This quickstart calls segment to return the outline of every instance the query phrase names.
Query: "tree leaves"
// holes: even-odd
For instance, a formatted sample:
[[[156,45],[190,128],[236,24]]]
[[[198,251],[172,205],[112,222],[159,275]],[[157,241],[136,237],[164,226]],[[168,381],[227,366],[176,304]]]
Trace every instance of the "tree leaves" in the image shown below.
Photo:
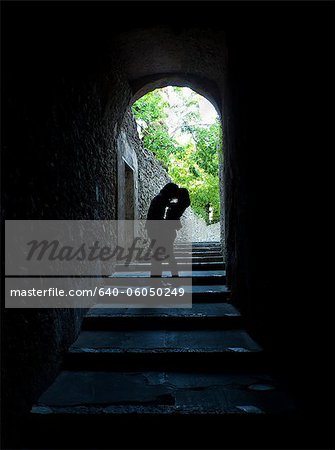
[[[210,204],[213,208],[213,223],[220,220],[220,195],[218,171],[219,167],[218,153],[222,151],[222,134],[221,125],[218,119],[212,124],[202,124],[199,109],[199,102],[200,96],[194,92],[190,95],[186,95],[183,88],[173,87],[173,93],[178,96],[178,102],[173,103],[166,89],[158,89],[147,94],[134,103],[132,109],[140,129],[140,134],[144,147],[153,152],[155,156],[166,168],[172,180],[179,185],[188,189],[190,193],[191,205],[194,211],[208,223],[208,210]],[[169,120],[171,111],[173,111],[174,126],[172,132]]]

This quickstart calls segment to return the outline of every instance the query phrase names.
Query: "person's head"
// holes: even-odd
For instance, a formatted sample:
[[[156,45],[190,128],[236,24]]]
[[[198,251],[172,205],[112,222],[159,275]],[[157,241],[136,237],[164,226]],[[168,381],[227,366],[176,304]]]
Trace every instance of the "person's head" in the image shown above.
[[[178,193],[178,204],[181,206],[187,207],[190,206],[190,199],[188,190],[185,188],[179,188]]]
[[[178,185],[174,183],[168,183],[161,189],[160,194],[167,199],[171,199],[176,197],[178,193],[179,189]]]

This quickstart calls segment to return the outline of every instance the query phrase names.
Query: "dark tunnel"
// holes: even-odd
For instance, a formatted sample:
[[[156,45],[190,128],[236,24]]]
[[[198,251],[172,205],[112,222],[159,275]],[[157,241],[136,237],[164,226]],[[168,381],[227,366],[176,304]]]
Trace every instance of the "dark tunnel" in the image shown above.
[[[121,203],[118,191],[118,145],[122,133],[130,133],[135,124],[124,125],[134,101],[153,89],[169,85],[188,86],[211,101],[219,113],[223,130],[224,163],[222,168],[224,220],[221,225],[227,285],[231,292],[230,302],[242,313],[247,331],[264,348],[264,356],[258,361],[263,370],[274,372],[301,406],[300,418],[279,415],[269,424],[258,416],[214,420],[188,417],[180,422],[167,418],[161,423],[156,417],[131,419],[127,428],[134,430],[120,435],[116,421],[99,423],[98,418],[61,417],[51,433],[43,432],[49,426],[46,413],[32,433],[30,411],[41,395],[54,381],[62,368],[65,354],[80,332],[86,309],[7,309],[2,301],[2,430],[3,448],[159,448],[330,448],[331,400],[330,268],[329,226],[330,66],[332,4],[327,2],[95,2],[6,2],[2,3],[2,213],[4,220],[85,220],[117,220]],[[256,363],[248,354],[245,359],[245,370],[252,370]],[[166,434],[157,441],[150,426]],[[219,353],[214,363],[226,367]],[[62,441],[60,427],[69,434]],[[133,174],[126,165],[131,183]]]

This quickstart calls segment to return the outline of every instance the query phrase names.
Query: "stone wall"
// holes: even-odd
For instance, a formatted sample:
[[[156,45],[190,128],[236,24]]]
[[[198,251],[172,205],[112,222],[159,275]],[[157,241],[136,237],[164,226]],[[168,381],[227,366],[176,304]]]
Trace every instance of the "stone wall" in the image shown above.
[[[130,109],[128,109],[125,115],[122,125],[122,132],[126,137],[128,145],[132,148],[137,158],[137,163],[138,169],[137,174],[138,184],[136,188],[138,201],[137,217],[140,219],[145,219],[152,199],[156,195],[157,195],[164,185],[171,181],[170,177],[160,162],[156,160],[152,152],[144,148],[142,143],[138,135],[136,123],[135,119]]]
[[[116,141],[125,109],[129,101],[131,92],[118,61],[114,59],[112,73],[104,65],[104,61],[96,56],[83,41],[73,42],[63,27],[60,35],[58,22],[46,29],[34,22],[40,33],[32,34],[33,24],[26,28],[26,22],[7,13],[7,19],[16,24],[7,33],[7,42],[11,43],[11,53],[6,53],[6,75],[2,85],[7,96],[3,100],[2,162],[6,169],[3,173],[3,181],[6,188],[1,205],[4,219],[115,219],[117,213],[116,194],[117,190],[116,163],[117,158]],[[1,304],[2,358],[2,406],[6,412],[4,419],[5,438],[14,449],[20,433],[20,421],[29,411],[32,404],[56,376],[62,362],[62,356],[77,336],[85,309],[6,310],[3,300]],[[41,27],[43,39],[49,46],[42,56]],[[28,36],[23,42],[15,30],[22,25],[22,36]],[[25,66],[23,78],[21,68]]]
[[[108,71],[102,60],[97,60],[95,54],[83,54],[78,47],[75,58],[67,52],[65,36],[63,42],[55,42],[49,34],[49,44],[62,49],[65,60],[62,64],[50,56],[41,60],[38,52],[33,55],[12,37],[13,46],[22,57],[20,62],[15,58],[6,62],[11,68],[11,76],[3,82],[6,94],[4,105],[3,164],[9,169],[4,174],[5,193],[2,205],[4,219],[115,219],[125,214],[122,208],[126,195],[120,196],[124,186],[124,166],[119,167],[123,158],[134,169],[135,209],[135,218],[145,218],[151,200],[170,179],[166,171],[150,152],[144,149],[138,137],[134,120],[128,107],[131,96],[131,91],[116,56],[113,61],[113,71]],[[21,417],[28,413],[32,404],[55,377],[62,362],[62,355],[75,339],[79,331],[84,309],[13,310],[5,309],[2,302],[3,340],[4,355],[3,366],[7,368],[3,378],[4,391],[3,400],[6,411],[6,420],[17,425]],[[20,64],[25,64],[26,70],[24,80],[20,75]],[[8,426],[6,430],[15,439],[15,429]],[[25,57],[28,53],[30,59],[25,62]]]
[[[2,209],[4,219],[114,219],[126,213],[118,207],[122,205],[121,190],[125,188],[125,182],[117,174],[120,158],[125,157],[129,163],[133,163],[135,194],[134,206],[139,218],[145,218],[151,199],[169,179],[168,175],[152,155],[141,147],[135,132],[127,132],[127,127],[136,129],[134,122],[129,120],[125,131],[121,125],[136,89],[134,77],[130,72],[126,49],[117,43],[110,29],[110,19],[106,16],[105,28],[101,24],[102,14],[94,21],[90,10],[77,21],[78,13],[57,5],[50,14],[39,5],[20,12],[7,3],[6,8],[6,46],[3,60],[6,71],[2,81],[4,93],[2,122],[3,174],[3,183],[6,188],[3,196]],[[32,404],[55,377],[62,362],[62,355],[77,336],[85,309],[65,310],[61,309],[18,311],[6,310],[2,301],[3,362],[6,372],[3,377],[3,406],[6,411],[6,433],[12,434],[14,448],[20,418],[27,414]],[[170,72],[180,71],[182,75],[193,71],[192,65],[203,68],[191,82],[205,87],[206,92],[218,93],[215,83],[203,81],[202,72],[215,66],[204,61],[204,55],[218,54],[206,50],[211,47],[205,43],[205,52],[198,51],[198,64],[193,57],[182,71],[169,57],[166,63]],[[197,30],[187,36],[180,37],[192,50],[184,50],[184,45],[179,46],[182,59],[184,54],[190,55],[197,46]],[[136,70],[136,77],[145,77],[145,73]],[[137,170],[132,150],[136,152]],[[130,39],[132,46],[140,41]],[[95,23],[95,32],[88,32]],[[214,69],[221,71],[221,62]],[[173,30],[170,39],[175,39]],[[163,68],[157,73],[166,72]]]
[[[184,235],[188,236],[191,235],[193,242],[206,241],[220,241],[220,235],[221,227],[220,222],[211,225],[207,225],[205,221],[201,218],[189,207],[185,212],[181,220],[183,228],[178,233],[177,240],[182,240]]]

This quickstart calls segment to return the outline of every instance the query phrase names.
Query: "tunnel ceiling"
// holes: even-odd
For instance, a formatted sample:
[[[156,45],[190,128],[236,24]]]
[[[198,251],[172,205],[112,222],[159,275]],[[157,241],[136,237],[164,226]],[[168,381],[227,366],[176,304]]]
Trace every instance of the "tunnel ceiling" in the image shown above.
[[[215,31],[205,28],[190,28],[177,31],[166,26],[137,29],[118,34],[114,41],[116,51],[125,71],[133,92],[133,102],[146,93],[154,89],[170,85],[188,86],[210,100],[219,112],[221,108],[221,104],[223,80],[226,64],[226,54],[223,31]]]

